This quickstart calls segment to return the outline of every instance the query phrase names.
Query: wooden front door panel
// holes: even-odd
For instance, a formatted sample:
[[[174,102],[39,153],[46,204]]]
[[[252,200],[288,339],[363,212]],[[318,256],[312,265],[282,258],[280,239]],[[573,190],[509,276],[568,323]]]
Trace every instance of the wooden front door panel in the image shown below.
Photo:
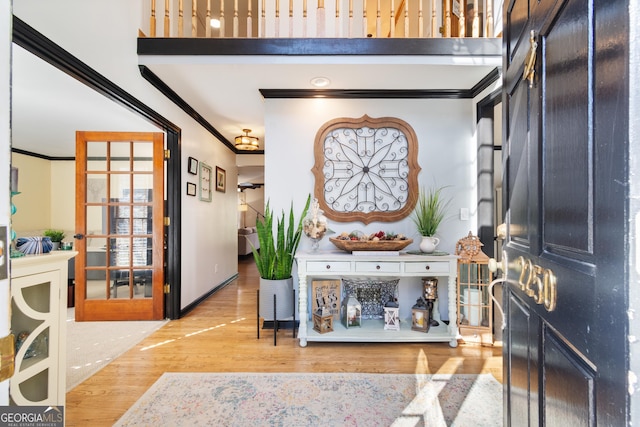
[[[505,343],[506,425],[516,426],[527,425],[626,425],[626,374],[628,343],[624,333],[626,322],[624,280],[624,232],[625,192],[617,183],[625,182],[625,138],[628,90],[612,78],[613,71],[623,76],[624,48],[612,46],[612,40],[624,41],[624,2],[602,2],[575,0],[543,0],[535,3],[515,0],[506,7],[505,59],[505,174],[508,239],[505,247],[509,266],[504,298],[509,329]],[[533,79],[523,79],[526,63],[531,54],[530,33],[537,44]]]

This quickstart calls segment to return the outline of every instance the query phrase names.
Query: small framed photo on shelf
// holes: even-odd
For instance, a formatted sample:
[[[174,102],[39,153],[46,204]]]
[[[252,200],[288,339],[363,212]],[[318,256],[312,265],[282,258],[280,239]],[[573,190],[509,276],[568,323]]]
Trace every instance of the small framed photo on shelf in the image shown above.
[[[225,170],[221,168],[216,166],[216,191],[223,192],[223,194],[226,190],[226,172]]]
[[[212,167],[208,165],[203,162],[200,162],[200,200],[208,202],[211,202],[212,198],[211,180],[212,178]]]
[[[196,185],[195,183],[187,182],[187,195],[190,196],[196,196]]]
[[[193,175],[197,175],[198,173],[198,160],[192,157],[188,157],[188,173],[192,174]]]

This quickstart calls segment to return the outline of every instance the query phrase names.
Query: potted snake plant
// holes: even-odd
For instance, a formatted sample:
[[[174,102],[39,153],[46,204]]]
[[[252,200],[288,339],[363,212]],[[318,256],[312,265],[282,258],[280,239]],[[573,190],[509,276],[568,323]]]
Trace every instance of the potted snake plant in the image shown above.
[[[292,269],[296,251],[300,242],[303,229],[302,222],[306,216],[310,205],[311,196],[309,195],[302,213],[296,221],[292,202],[287,219],[283,210],[282,215],[275,219],[276,223],[274,229],[274,214],[267,201],[264,218],[257,220],[256,227],[260,246],[257,250],[252,244],[252,251],[260,277],[260,289],[259,314],[266,320],[278,320],[291,317],[294,312]],[[274,296],[275,294],[277,307],[275,317],[273,307]]]

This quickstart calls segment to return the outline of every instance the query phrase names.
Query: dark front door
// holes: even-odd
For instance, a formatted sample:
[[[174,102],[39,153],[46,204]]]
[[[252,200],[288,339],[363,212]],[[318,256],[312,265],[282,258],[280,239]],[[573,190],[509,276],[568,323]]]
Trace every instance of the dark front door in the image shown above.
[[[504,337],[505,391],[505,426],[622,426],[627,424],[628,410],[627,376],[628,368],[626,253],[625,248],[628,146],[628,26],[627,1],[561,0],[514,0],[505,3],[504,115],[505,119],[504,181],[506,214],[508,234],[505,249],[508,265],[504,299],[508,327]]]

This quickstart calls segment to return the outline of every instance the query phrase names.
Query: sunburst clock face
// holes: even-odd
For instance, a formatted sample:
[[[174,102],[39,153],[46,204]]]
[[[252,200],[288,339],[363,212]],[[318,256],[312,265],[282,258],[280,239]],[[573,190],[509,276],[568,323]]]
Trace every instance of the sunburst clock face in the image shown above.
[[[315,164],[312,170],[315,178],[315,196],[328,218],[343,222],[359,221],[367,224],[374,221],[392,222],[407,217],[414,209],[419,194],[417,176],[420,168],[417,162],[417,140],[414,130],[405,122],[396,118],[371,118],[366,115],[358,119],[344,118],[332,120],[321,127],[316,136],[314,153],[315,157]]]

